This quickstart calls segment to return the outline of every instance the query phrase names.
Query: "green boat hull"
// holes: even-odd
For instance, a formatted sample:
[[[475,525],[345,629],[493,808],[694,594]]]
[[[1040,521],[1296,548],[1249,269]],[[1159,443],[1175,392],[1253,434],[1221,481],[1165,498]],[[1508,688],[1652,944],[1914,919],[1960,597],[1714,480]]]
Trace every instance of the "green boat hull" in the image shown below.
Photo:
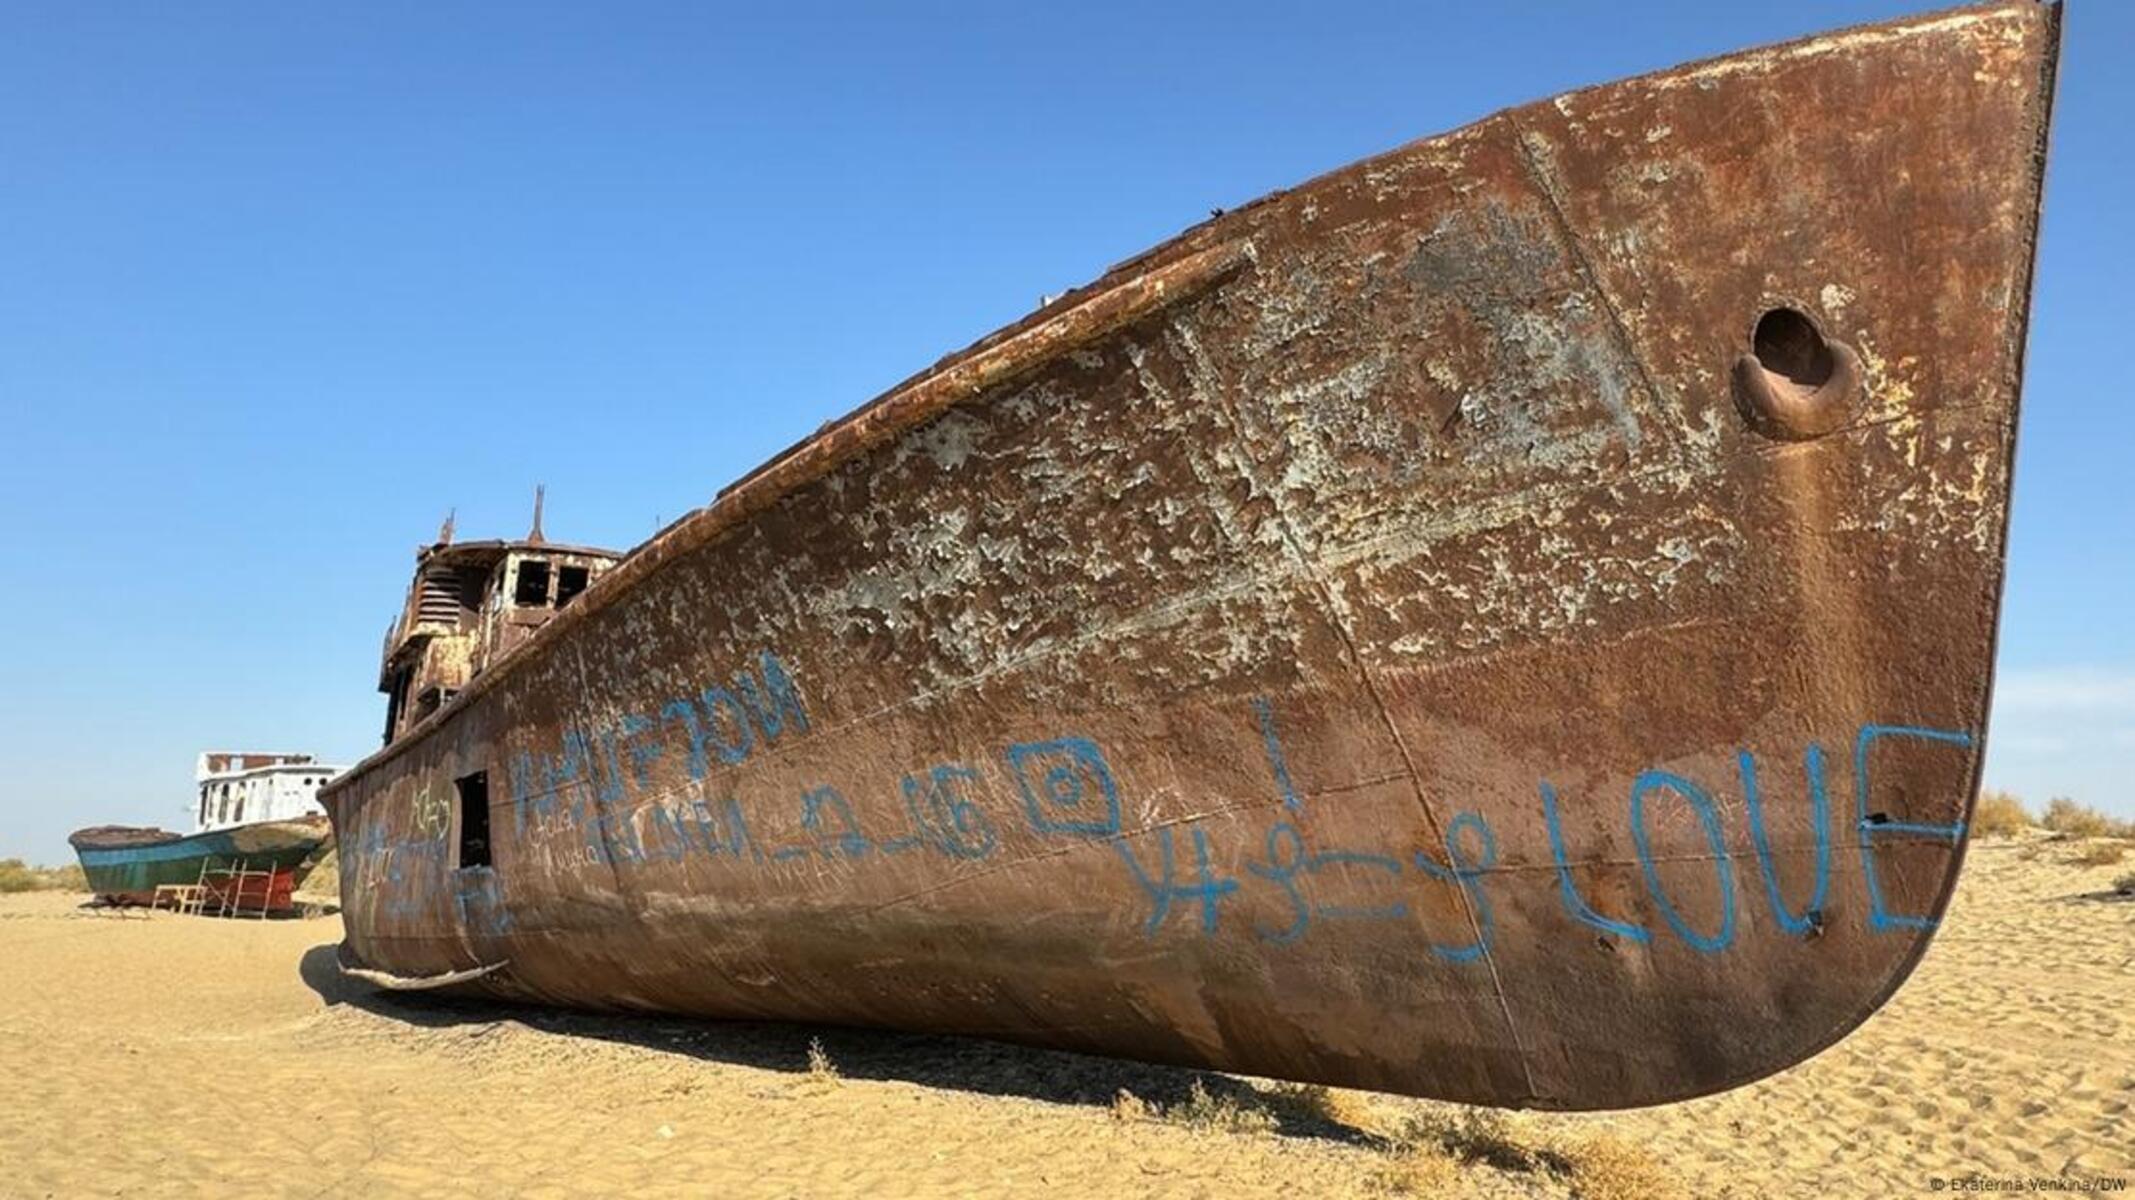
[[[332,832],[323,817],[301,819],[269,822],[150,840],[156,831],[109,829],[85,830],[70,837],[92,891],[110,902],[148,904],[159,886],[198,884],[204,870],[242,866],[249,870],[288,872],[297,883]]]

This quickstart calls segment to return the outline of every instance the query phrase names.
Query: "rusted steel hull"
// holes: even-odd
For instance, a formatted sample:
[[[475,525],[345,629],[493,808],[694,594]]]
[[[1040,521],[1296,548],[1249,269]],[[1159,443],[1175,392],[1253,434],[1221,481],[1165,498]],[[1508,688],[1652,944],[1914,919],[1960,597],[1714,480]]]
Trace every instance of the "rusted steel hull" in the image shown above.
[[[460,987],[544,1003],[944,1031],[1490,1104],[1578,1109],[1653,1104],[1733,1086],[1796,1063],[1850,1031],[1898,986],[1927,944],[1959,870],[1987,713],[2014,427],[2057,26],[2053,8],[1981,8],[1844,33],[1567,95],[1369,160],[1200,227],[910,382],[761,470],[651,543],[442,711],[325,792],[339,835],[348,952],[361,967],[415,980],[494,968]],[[486,794],[492,866],[459,863],[462,812]]]

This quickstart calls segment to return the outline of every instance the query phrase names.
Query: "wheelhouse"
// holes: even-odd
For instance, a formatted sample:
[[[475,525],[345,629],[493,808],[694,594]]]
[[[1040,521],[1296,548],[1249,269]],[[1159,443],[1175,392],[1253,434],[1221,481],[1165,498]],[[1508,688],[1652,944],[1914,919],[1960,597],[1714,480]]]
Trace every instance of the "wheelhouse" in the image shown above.
[[[378,688],[389,698],[383,740],[390,743],[438,710],[488,666],[531,637],[542,626],[580,597],[623,556],[611,550],[549,543],[536,534],[524,540],[450,541],[449,529],[441,540],[418,550],[416,572],[402,612],[388,630]]]

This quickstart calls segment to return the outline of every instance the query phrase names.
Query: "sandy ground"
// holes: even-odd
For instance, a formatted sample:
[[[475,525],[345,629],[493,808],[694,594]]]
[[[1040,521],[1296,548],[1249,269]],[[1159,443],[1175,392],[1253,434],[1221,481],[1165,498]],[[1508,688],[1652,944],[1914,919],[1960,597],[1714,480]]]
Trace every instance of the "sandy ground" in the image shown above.
[[[1384,1193],[1399,1176],[1380,1133],[1431,1106],[1349,1092],[1303,1108],[1263,1081],[1209,1078],[1207,1091],[1273,1115],[1274,1127],[1238,1132],[1116,1115],[1112,1099],[1123,1088],[1159,1105],[1185,1101],[1193,1073],[983,1043],[841,1030],[624,1019],[385,998],[339,980],[332,964],[336,918],[260,922],[91,913],[76,897],[43,894],[0,899],[0,1196],[187,1195],[242,1188],[248,1195],[1161,1196],[1336,1196]],[[1525,1145],[1560,1146],[1604,1132],[1642,1149],[1696,1195],[1931,1194],[1934,1179],[2135,1176],[2135,904],[2086,898],[2135,865],[2077,868],[2068,843],[1977,845],[1951,916],[1914,980],[1857,1034],[1814,1061],[1758,1085],[1688,1104],[1602,1117],[1515,1117],[1508,1133]],[[1453,1191],[1488,1196],[1602,1194],[1557,1169],[1460,1162]],[[809,1044],[817,1037],[840,1078],[809,1073]]]

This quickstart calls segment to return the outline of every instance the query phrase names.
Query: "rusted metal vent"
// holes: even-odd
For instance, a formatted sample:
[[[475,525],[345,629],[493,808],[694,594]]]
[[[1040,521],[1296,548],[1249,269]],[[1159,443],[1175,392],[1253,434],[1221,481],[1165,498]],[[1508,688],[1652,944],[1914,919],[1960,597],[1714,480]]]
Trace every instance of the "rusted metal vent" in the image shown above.
[[[1860,393],[1861,370],[1858,358],[1847,345],[1827,339],[1808,316],[1791,307],[1772,307],[1759,318],[1752,334],[1752,350],[1737,359],[1733,374],[1735,399],[1746,420],[1761,433],[1782,440],[1802,440],[1822,436],[1842,427],[1853,413]]]
[[[1833,373],[1833,357],[1828,346],[1808,318],[1795,310],[1783,307],[1770,310],[1758,321],[1753,337],[1755,356],[1766,371],[1781,375],[1796,385],[1812,391],[1827,382]]]

